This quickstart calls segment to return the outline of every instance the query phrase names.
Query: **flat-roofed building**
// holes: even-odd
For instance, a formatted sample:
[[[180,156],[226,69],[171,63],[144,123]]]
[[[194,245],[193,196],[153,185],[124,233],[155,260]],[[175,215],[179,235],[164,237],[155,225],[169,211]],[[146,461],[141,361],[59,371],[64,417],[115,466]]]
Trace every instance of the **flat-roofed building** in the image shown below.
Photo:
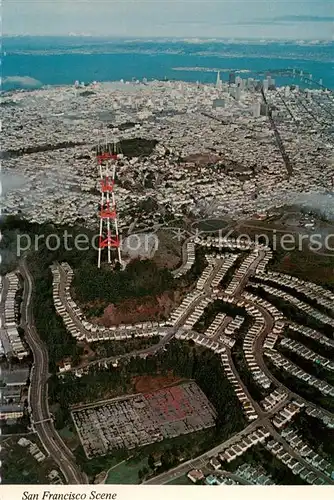
[[[1,405],[0,408],[0,420],[12,420],[20,418],[23,416],[23,407],[20,405],[9,404],[11,405]]]

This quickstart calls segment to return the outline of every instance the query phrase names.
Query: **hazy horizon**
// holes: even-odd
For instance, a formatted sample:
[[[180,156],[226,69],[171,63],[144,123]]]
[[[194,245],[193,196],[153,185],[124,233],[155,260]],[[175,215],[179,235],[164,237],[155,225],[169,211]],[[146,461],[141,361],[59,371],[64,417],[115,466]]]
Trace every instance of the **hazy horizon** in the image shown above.
[[[331,0],[315,0],[288,2],[284,0],[207,0],[203,2],[195,0],[153,0],[114,0],[110,2],[102,0],[32,0],[28,2],[21,0],[3,0],[3,32],[8,36],[66,36],[70,35],[87,36],[146,38],[185,38],[258,39],[262,38],[292,40],[334,40],[334,8]]]

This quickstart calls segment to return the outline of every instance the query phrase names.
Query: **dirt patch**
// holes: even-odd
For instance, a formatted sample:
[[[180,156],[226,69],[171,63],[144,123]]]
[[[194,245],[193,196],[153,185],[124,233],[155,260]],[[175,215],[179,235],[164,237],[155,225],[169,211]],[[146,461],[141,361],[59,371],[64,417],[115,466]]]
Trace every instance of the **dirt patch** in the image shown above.
[[[135,392],[139,392],[143,393],[157,390],[180,383],[180,382],[186,380],[179,377],[175,376],[170,372],[166,375],[160,375],[154,376],[146,375],[134,377],[133,376],[132,381],[134,388]]]
[[[95,318],[94,323],[108,327],[113,325],[126,324],[148,321],[158,321],[168,318],[172,310],[180,300],[180,293],[177,291],[172,291],[170,292],[166,292],[159,296],[155,297],[143,297],[140,299],[128,299],[118,305],[110,304],[104,311],[103,315],[99,318]]]

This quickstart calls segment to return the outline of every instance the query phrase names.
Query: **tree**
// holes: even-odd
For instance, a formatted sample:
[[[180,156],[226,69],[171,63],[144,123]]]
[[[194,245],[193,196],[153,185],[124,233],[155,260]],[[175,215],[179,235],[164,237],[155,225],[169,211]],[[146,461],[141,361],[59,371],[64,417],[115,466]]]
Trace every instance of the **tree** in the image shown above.
[[[155,465],[155,460],[152,454],[151,453],[148,457],[148,465],[153,471],[155,468],[154,463]]]

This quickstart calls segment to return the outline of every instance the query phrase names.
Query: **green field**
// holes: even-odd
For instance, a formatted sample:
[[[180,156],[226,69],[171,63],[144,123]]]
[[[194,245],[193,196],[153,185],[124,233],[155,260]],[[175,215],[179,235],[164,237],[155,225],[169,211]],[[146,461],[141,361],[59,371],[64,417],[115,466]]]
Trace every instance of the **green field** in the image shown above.
[[[139,484],[140,482],[138,476],[139,470],[144,468],[148,466],[147,461],[147,456],[143,459],[136,460],[132,459],[122,462],[109,470],[108,475],[105,481],[105,484]]]
[[[193,229],[194,229],[198,228],[199,231],[210,232],[214,232],[226,229],[228,225],[229,226],[230,222],[226,220],[222,219],[206,219],[196,223],[193,225]]]
[[[59,435],[64,439],[72,439],[76,437],[76,434],[75,434],[70,430],[68,426],[62,429],[58,430]]]

